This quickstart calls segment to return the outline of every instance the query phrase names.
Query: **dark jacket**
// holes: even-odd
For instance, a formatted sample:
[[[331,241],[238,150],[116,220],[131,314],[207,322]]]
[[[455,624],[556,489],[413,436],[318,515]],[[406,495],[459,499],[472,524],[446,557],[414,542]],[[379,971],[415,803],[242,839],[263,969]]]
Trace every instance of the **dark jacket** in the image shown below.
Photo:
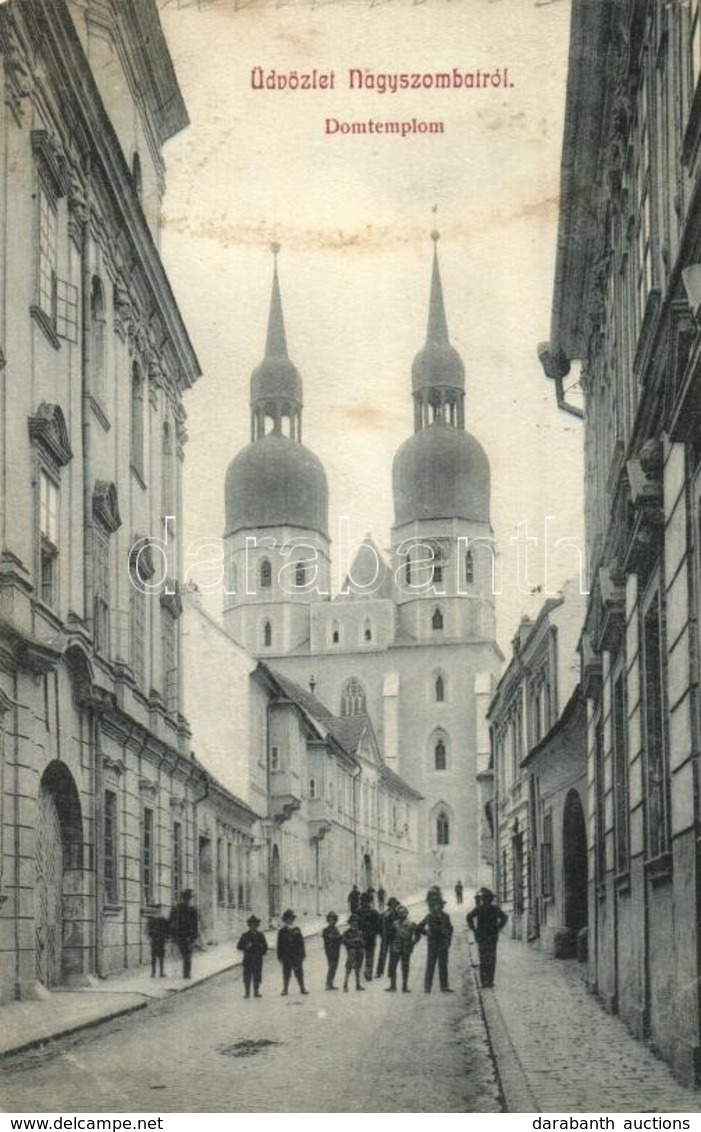
[[[237,944],[237,950],[244,952],[244,960],[248,957],[252,958],[265,955],[268,950],[268,945],[264,934],[258,930],[250,929],[242,934]]]
[[[325,954],[330,961],[337,961],[339,957],[341,948],[341,934],[336,926],[329,924],[324,928],[322,932]]]
[[[496,940],[501,930],[507,922],[508,917],[498,905],[490,903],[481,903],[468,913],[466,920],[468,926],[473,932],[477,941]]]
[[[417,933],[427,936],[429,944],[436,947],[450,947],[453,931],[452,923],[449,916],[442,911],[432,911],[417,925]]]
[[[381,933],[383,925],[381,915],[373,908],[367,905],[362,907],[358,915],[358,926],[363,938],[365,947],[371,947],[374,945],[377,935]]]
[[[342,936],[342,943],[348,952],[349,957],[353,955],[362,957],[364,954],[364,946],[363,935],[357,926],[349,926],[344,932]]]
[[[176,943],[194,943],[198,935],[198,913],[195,905],[180,902],[171,909],[169,927],[170,934]]]
[[[361,893],[356,887],[348,893],[348,905],[350,913],[355,913],[360,909]]]
[[[169,920],[162,916],[152,916],[148,918],[146,930],[152,945],[156,947],[163,947],[170,934],[170,929]]]
[[[283,924],[278,933],[276,949],[278,958],[282,963],[285,959],[293,963],[303,961],[306,955],[303,936],[300,927]]]

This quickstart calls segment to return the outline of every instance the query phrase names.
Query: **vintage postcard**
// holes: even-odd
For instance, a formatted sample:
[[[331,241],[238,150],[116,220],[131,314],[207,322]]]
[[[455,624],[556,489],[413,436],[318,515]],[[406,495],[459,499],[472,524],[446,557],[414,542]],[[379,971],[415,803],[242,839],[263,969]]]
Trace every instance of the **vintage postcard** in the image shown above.
[[[62,1126],[172,1128],[182,1113],[528,1113],[535,1128],[690,1128],[701,1080],[698,625],[701,560],[699,508],[701,5],[693,0],[9,0],[0,5],[0,754],[0,1102],[5,1113],[62,1113]]]

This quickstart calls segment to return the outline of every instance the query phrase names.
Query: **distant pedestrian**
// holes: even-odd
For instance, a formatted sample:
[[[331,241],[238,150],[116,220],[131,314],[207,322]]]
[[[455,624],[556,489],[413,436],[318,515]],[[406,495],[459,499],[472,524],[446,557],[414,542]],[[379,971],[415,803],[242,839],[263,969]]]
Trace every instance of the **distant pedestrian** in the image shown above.
[[[182,892],[180,901],[171,909],[169,924],[169,934],[178,947],[183,961],[183,977],[189,979],[191,975],[192,951],[199,932],[198,912],[192,901],[193,894],[191,889],[187,889]]]
[[[479,893],[480,900],[466,917],[467,925],[474,934],[478,947],[480,970],[480,981],[483,988],[493,987],[494,983],[498,938],[500,932],[507,922],[508,917],[498,905],[494,903],[495,895],[489,888],[482,888]]]
[[[385,906],[386,892],[384,888],[380,886],[377,891],[377,899],[378,909],[381,914],[384,910]]]
[[[407,907],[399,906],[393,926],[392,936],[389,945],[389,965],[388,972],[391,985],[385,989],[392,992],[396,991],[396,981],[397,967],[401,962],[402,984],[402,990],[405,994],[409,992],[408,982],[411,957],[415,944],[420,937],[417,926],[409,920]]]
[[[376,973],[377,978],[382,977],[385,969],[393,927],[395,921],[397,916],[397,911],[400,906],[399,900],[395,897],[390,897],[388,901],[387,906],[381,917],[381,925],[380,947]]]
[[[347,993],[351,971],[355,973],[356,990],[361,991],[365,990],[361,983],[360,974],[364,959],[364,946],[363,937],[359,929],[357,915],[351,914],[347,927],[342,936],[342,942],[346,950],[345,974],[343,988]]]
[[[463,905],[463,894],[464,890],[463,885],[461,880],[458,880],[455,886],[455,891],[456,901],[458,905]]]
[[[327,926],[322,930],[322,935],[325,953],[327,960],[326,990],[337,990],[334,981],[338,967],[342,942],[342,938],[337,926],[338,916],[333,910],[326,915]]]
[[[382,932],[382,918],[372,905],[372,895],[368,892],[362,894],[360,910],[358,914],[358,926],[363,937],[365,954],[365,979],[370,982],[373,977],[374,961],[377,937]]]
[[[282,924],[277,937],[277,956],[282,966],[283,984],[282,995],[287,995],[291,974],[294,973],[301,995],[309,994],[304,985],[303,963],[306,956],[304,940],[301,930],[294,925],[295,914],[291,909],[287,909],[282,916]]]
[[[441,992],[448,993],[452,990],[448,984],[448,956],[452,939],[453,929],[450,917],[443,911],[444,901],[440,901],[440,906],[434,905],[433,909],[416,928],[420,933],[426,935],[428,943],[424,987],[426,994],[431,992],[436,964],[438,967],[440,988]]]
[[[426,901],[429,911],[430,912],[436,910],[440,911],[444,904],[440,887],[437,885],[433,885],[428,890],[426,896]]]
[[[268,945],[264,933],[258,930],[261,920],[253,914],[247,919],[248,931],[242,934],[236,948],[243,953],[243,977],[245,997],[250,998],[251,985],[253,988],[255,997],[261,997],[260,988],[262,981],[263,959],[268,950]]]
[[[150,946],[151,966],[151,977],[155,978],[157,963],[159,968],[160,977],[165,977],[164,967],[165,951],[165,945],[170,933],[169,921],[162,913],[162,906],[159,905],[156,914],[149,916],[147,923],[147,932]]]
[[[347,901],[350,915],[358,912],[360,908],[361,898],[361,894],[358,888],[357,884],[353,884],[352,888],[348,895]]]

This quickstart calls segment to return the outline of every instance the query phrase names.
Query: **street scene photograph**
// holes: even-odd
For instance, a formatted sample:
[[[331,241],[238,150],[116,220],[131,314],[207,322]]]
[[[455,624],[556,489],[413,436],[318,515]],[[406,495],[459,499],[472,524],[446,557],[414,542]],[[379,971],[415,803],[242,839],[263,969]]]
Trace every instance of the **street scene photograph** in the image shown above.
[[[153,1114],[158,1129],[176,1114],[531,1114],[530,1128],[690,1129],[701,1102],[701,0],[0,0],[0,1112],[7,1114]]]

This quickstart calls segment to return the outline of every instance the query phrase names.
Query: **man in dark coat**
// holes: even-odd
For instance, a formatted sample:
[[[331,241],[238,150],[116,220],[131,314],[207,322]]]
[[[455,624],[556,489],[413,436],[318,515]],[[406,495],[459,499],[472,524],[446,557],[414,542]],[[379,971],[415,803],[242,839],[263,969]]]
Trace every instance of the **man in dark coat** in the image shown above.
[[[171,909],[169,924],[169,934],[176,944],[181,954],[183,962],[183,977],[187,979],[191,977],[191,964],[193,947],[198,935],[198,912],[192,901],[193,893],[189,888],[182,892],[180,901]]]
[[[356,883],[352,888],[348,895],[347,901],[350,914],[357,914],[360,908],[361,894]]]
[[[169,921],[162,913],[162,909],[159,905],[156,915],[149,916],[147,924],[147,933],[149,938],[151,958],[151,977],[155,978],[157,962],[159,967],[160,978],[164,976],[165,945],[169,935]]]
[[[458,905],[462,905],[463,901],[463,894],[464,888],[461,880],[458,880],[455,886],[455,891],[456,901]]]
[[[291,974],[295,975],[301,994],[309,994],[304,985],[303,963],[306,956],[304,940],[300,927],[294,926],[295,914],[291,909],[287,909],[282,916],[282,924],[277,937],[277,956],[282,966],[283,984],[282,995],[287,995]]]
[[[264,933],[258,930],[261,920],[252,914],[247,921],[249,930],[241,935],[236,948],[243,953],[243,976],[245,997],[249,999],[252,984],[255,997],[261,997],[260,988],[262,980],[263,958],[267,952],[268,946]]]
[[[370,982],[373,977],[375,949],[377,937],[382,932],[382,918],[372,905],[372,896],[369,892],[362,894],[360,910],[358,914],[358,927],[363,937],[365,958],[364,964],[365,970],[365,979]]]
[[[378,978],[383,976],[387,959],[394,924],[396,920],[398,910],[400,903],[396,897],[390,897],[387,906],[381,917],[381,935],[379,955],[376,971],[376,977]]]
[[[479,901],[466,917],[467,925],[474,934],[478,947],[480,970],[480,981],[483,988],[493,987],[497,954],[497,946],[499,933],[507,922],[508,918],[501,908],[494,903],[495,897],[493,892],[487,888],[481,888],[479,894]]]
[[[434,902],[432,909],[416,928],[419,933],[427,936],[427,960],[425,974],[424,989],[427,994],[431,992],[436,963],[438,965],[440,988],[441,992],[449,993],[451,989],[448,984],[448,955],[452,939],[453,929],[450,918],[443,910],[446,901]]]

